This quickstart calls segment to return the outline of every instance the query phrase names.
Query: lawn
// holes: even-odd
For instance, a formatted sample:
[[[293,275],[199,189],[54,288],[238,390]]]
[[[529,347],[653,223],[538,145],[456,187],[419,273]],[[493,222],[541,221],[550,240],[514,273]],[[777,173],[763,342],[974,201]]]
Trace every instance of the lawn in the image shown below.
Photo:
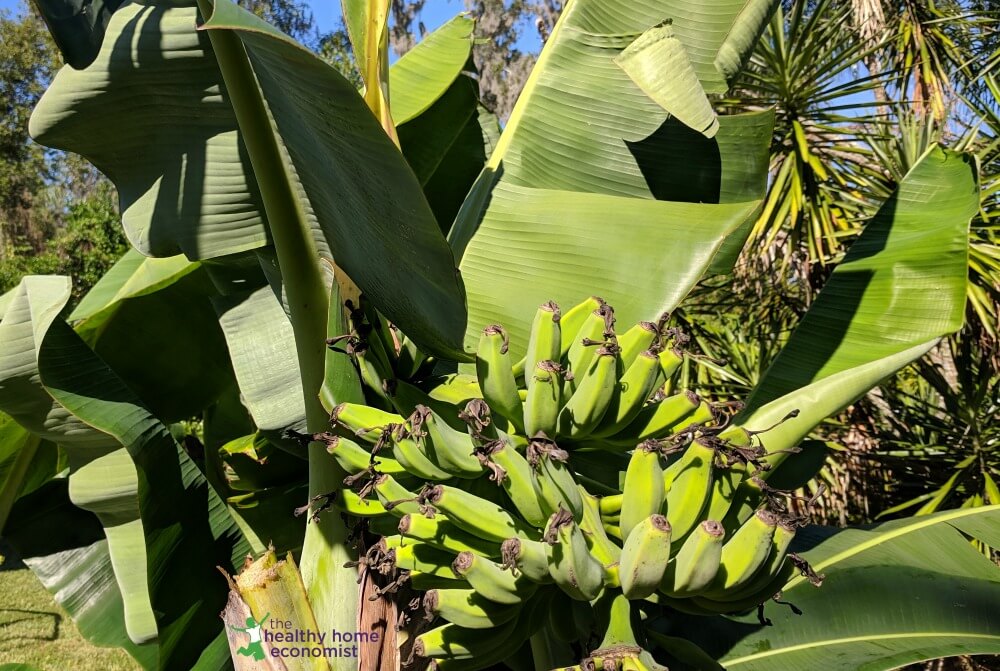
[[[29,569],[0,567],[0,671],[7,663],[21,663],[31,665],[42,671],[130,671],[141,668],[122,650],[96,647],[84,640],[68,615],[54,600]]]

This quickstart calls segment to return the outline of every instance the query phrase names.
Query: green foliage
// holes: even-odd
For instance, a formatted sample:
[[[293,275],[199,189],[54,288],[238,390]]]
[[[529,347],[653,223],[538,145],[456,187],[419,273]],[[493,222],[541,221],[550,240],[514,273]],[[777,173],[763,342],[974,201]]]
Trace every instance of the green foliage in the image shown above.
[[[31,250],[37,249],[43,238],[51,232],[55,224],[50,214],[36,206],[46,180],[51,177],[51,170],[44,148],[30,141],[26,133],[28,118],[32,109],[58,65],[58,58],[43,22],[24,6],[20,16],[13,17],[6,11],[0,13],[0,123],[0,258],[9,257],[15,247],[24,246]]]
[[[121,227],[113,190],[104,183],[97,192],[70,204],[59,229],[54,236],[46,241],[41,252],[22,247],[13,255],[0,261],[0,292],[4,292],[16,286],[22,277],[29,275],[61,274],[73,277],[73,301],[78,301],[111,267],[130,248]]]
[[[346,28],[341,21],[335,29],[325,34],[320,38],[317,51],[320,57],[329,63],[359,90],[363,87],[363,81],[359,72]]]
[[[782,109],[777,145],[798,176],[766,198],[773,113],[720,114],[706,102],[727,91],[778,3],[770,0],[715,0],[710,22],[696,0],[575,0],[563,14],[498,140],[496,120],[479,107],[466,67],[473,47],[468,18],[456,18],[387,70],[385,4],[347,0],[356,54],[335,36],[325,62],[259,17],[270,17],[292,33],[306,30],[300,6],[201,1],[198,8],[165,1],[126,5],[110,19],[102,53],[85,70],[61,69],[31,118],[38,140],[82,153],[111,177],[122,194],[123,224],[137,250],[124,255],[63,321],[71,291],[66,278],[27,278],[4,297],[0,327],[0,405],[21,426],[11,444],[59,443],[69,460],[69,497],[49,497],[80,522],[50,539],[30,502],[40,489],[22,447],[5,450],[3,504],[25,544],[56,541],[33,556],[78,552],[87,560],[52,573],[49,586],[95,584],[99,594],[75,604],[88,637],[129,647],[144,664],[176,669],[217,667],[228,660],[224,633],[215,618],[226,588],[212,566],[234,568],[242,553],[273,541],[301,552],[302,577],[319,626],[345,630],[372,613],[373,585],[343,567],[358,558],[341,515],[320,510],[305,531],[288,520],[291,503],[304,499],[375,517],[407,512],[437,502],[474,547],[502,541],[510,528],[536,541],[546,521],[487,482],[489,435],[464,431],[408,413],[417,404],[452,410],[481,393],[513,422],[517,450],[529,442],[516,423],[544,423],[567,451],[568,468],[539,459],[537,444],[526,451],[521,484],[562,521],[551,529],[575,560],[542,570],[555,580],[510,623],[520,641],[542,626],[548,598],[579,599],[608,593],[575,652],[546,638],[535,653],[538,668],[572,663],[601,645],[635,644],[612,560],[595,569],[587,539],[564,516],[584,515],[575,479],[623,505],[590,524],[611,534],[638,520],[624,483],[640,477],[622,464],[641,432],[617,443],[602,433],[600,411],[624,399],[615,342],[594,350],[587,345],[616,339],[608,311],[567,313],[545,356],[576,369],[573,381],[547,377],[552,401],[531,393],[545,377],[522,370],[523,401],[511,362],[535,343],[530,316],[544,299],[572,305],[597,292],[617,305],[622,323],[665,318],[707,272],[727,272],[760,213],[790,211],[830,167],[849,168],[835,152],[825,167],[808,143],[845,125],[819,101],[800,114],[797,99]],[[681,356],[667,349],[669,387],[629,389],[637,416],[662,408],[668,393],[701,420],[658,446],[673,454],[699,431],[712,455],[697,469],[670,471],[667,516],[686,532],[720,490],[712,539],[758,518],[761,504],[794,521],[786,493],[814,476],[824,445],[800,440],[817,426],[961,326],[970,222],[978,202],[975,161],[968,155],[915,142],[897,152],[903,171],[886,177],[865,164],[814,200],[809,218],[825,244],[844,240],[821,229],[850,183],[884,190],[881,207],[834,271],[782,278],[804,285],[794,308],[776,316],[779,331],[752,353],[755,336],[729,338],[743,324],[705,325],[706,342],[743,353],[739,373],[714,391],[749,397],[750,408],[739,416],[682,392],[671,375]],[[962,579],[937,589],[935,554],[885,546],[877,561],[846,568],[879,578],[899,567],[910,569],[908,591],[967,605],[969,617],[892,621],[891,599],[852,593],[840,579],[829,603],[863,603],[895,636],[893,663],[953,652],[954,645],[926,633],[949,624],[987,651],[999,646],[989,612],[967,595],[995,582],[996,571],[958,533],[994,547],[993,508],[959,522],[952,516],[941,540]],[[788,6],[795,49],[785,49],[782,17],[769,23],[773,65],[752,71],[761,78],[791,60],[817,100],[838,94],[836,62],[863,63],[864,54],[835,39],[847,13],[842,4],[822,22],[807,11],[835,3]],[[70,204],[62,262],[85,281],[114,255],[110,190],[102,202]],[[699,566],[689,565],[673,601],[642,607],[677,623],[684,613],[744,612],[788,578],[783,545],[751,600],[716,602],[727,583],[693,585]],[[338,458],[329,415],[341,402],[382,419],[340,439],[386,442],[421,421],[440,450],[371,455],[355,444],[354,460]],[[658,586],[651,569],[666,569],[671,544],[649,526],[650,539],[626,549],[634,570],[621,584],[633,596]],[[436,377],[472,359],[471,346],[490,323],[503,323],[511,340],[494,329],[490,359],[512,367],[495,385],[488,378]],[[835,570],[858,531],[831,540],[819,529],[806,545],[818,566]],[[743,644],[760,653],[756,634],[739,620],[713,617],[730,649],[707,648],[719,660]],[[826,618],[781,631],[788,650],[822,649]],[[871,651],[856,634],[864,619],[842,623],[852,659],[868,665]],[[925,528],[907,519],[873,533],[876,545]],[[378,460],[399,474],[402,488],[383,501]],[[467,506],[440,500],[439,489],[405,490],[441,478]],[[367,97],[328,60],[345,68],[362,63]],[[96,242],[95,265],[77,264],[70,252]],[[705,377],[696,358],[679,379],[692,386]],[[660,566],[648,566],[640,545],[659,546]],[[455,635],[475,649],[487,643],[475,632]],[[678,318],[695,322],[704,302]],[[685,488],[697,470],[700,492]],[[796,577],[788,591],[808,589]]]

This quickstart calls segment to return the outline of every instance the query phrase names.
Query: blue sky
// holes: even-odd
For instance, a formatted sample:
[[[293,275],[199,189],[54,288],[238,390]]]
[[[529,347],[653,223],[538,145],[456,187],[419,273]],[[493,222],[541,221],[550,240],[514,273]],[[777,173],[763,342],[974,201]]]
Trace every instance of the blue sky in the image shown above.
[[[418,17],[423,23],[428,31],[432,31],[457,14],[465,10],[464,0],[427,0],[422,12]],[[311,7],[316,27],[320,33],[327,32],[334,28],[339,24],[341,16],[341,0],[306,0],[306,4]],[[527,27],[517,45],[522,50],[530,52],[539,50],[541,45],[537,34],[532,28]],[[21,4],[21,0],[0,0],[0,10],[8,10],[17,11]]]
[[[428,0],[420,17],[429,31],[437,27],[456,14],[464,10],[464,4],[462,0]],[[341,14],[341,5],[339,0],[306,0],[313,12],[317,28],[322,32],[328,31],[338,24]],[[21,0],[0,0],[0,9],[15,10],[20,6]]]
[[[429,31],[437,27],[456,14],[464,10],[464,4],[462,0],[428,0],[420,17]],[[306,0],[312,8],[316,25],[321,32],[331,29],[337,24],[341,15],[341,4],[339,0]],[[8,2],[11,0],[0,0],[0,2]]]

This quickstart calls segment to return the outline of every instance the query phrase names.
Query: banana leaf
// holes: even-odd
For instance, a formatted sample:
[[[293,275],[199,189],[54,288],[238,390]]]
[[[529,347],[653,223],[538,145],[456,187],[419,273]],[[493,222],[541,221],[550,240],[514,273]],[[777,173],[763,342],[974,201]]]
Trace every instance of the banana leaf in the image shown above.
[[[968,540],[973,539],[995,548],[1000,544],[1000,505],[950,511],[860,528],[836,529],[814,526],[799,532],[792,547],[826,578],[818,589],[801,577],[793,578],[784,588],[781,600],[796,607],[768,601],[762,614],[772,624],[762,625],[755,614],[731,618],[686,616],[678,619],[669,634],[688,637],[730,671],[795,671],[824,668],[880,671],[942,656],[1000,653],[1000,629],[996,606],[1000,599],[1000,569]]]
[[[389,79],[392,117],[397,128],[422,114],[444,95],[467,66],[473,43],[474,20],[464,13],[451,19],[425,37],[412,49],[399,58],[389,69]],[[360,4],[349,0],[348,5]]]
[[[760,206],[766,187],[768,152],[773,119],[770,112],[719,118],[715,137],[708,138],[663,107],[664,98],[699,99],[724,87],[733,62],[742,62],[773,9],[774,2],[746,1],[634,3],[623,0],[578,0],[568,5],[544,48],[491,157],[458,214],[448,239],[457,253],[468,293],[470,319],[465,342],[470,348],[484,325],[501,322],[508,330],[515,355],[524,352],[531,317],[537,305],[551,298],[567,309],[601,287],[602,297],[617,309],[621,323],[655,319],[673,308],[708,269],[723,270],[730,264]],[[670,21],[675,37],[673,61],[695,74],[681,82],[673,65],[662,81],[672,84],[666,89],[641,88],[617,58],[648,31]],[[655,71],[660,65],[640,54],[633,60]]]
[[[198,415],[232,382],[233,374],[226,355],[225,341],[209,298],[216,291],[199,262],[189,262],[185,257],[148,258],[130,249],[87,294],[69,316],[75,329],[88,344],[137,394],[159,419],[167,423]]]
[[[471,58],[473,19],[461,13],[427,36],[391,66],[389,73],[392,115],[402,153],[416,176],[443,232],[447,232],[469,190],[488,159],[499,133],[496,117],[479,105],[478,82],[474,77],[476,70]]]
[[[977,166],[974,157],[934,146],[920,158],[868,225],[834,272],[811,307],[751,395],[736,422],[756,431],[781,421],[791,410],[800,414],[759,435],[769,452],[792,448],[818,423],[844,408],[894,372],[926,353],[942,336],[959,330],[964,318],[969,222],[979,206]],[[775,465],[788,456],[783,453],[770,458]]]
[[[271,214],[306,225],[322,257],[333,258],[395,324],[430,351],[459,357],[465,318],[464,293],[452,255],[412,172],[351,85],[333,68],[254,16],[227,1],[204,27],[239,36],[253,72],[234,92],[225,87],[207,33],[196,29],[197,9],[164,3],[126,5],[113,15],[96,61],[84,70],[61,69],[34,111],[30,125],[31,135],[43,144],[81,153],[112,179],[119,191],[126,234],[140,252],[158,257],[182,253],[193,260],[219,257],[265,246],[271,242],[260,191],[284,193],[286,207]],[[243,112],[267,99],[267,138],[254,136],[254,141],[274,142],[281,159],[252,168],[233,106]],[[143,113],[154,100],[157,114]]]
[[[70,501],[68,479],[60,478],[49,482],[39,489],[22,497],[15,505],[4,535],[24,562],[58,603],[69,613],[82,636],[93,645],[124,648],[144,669],[156,669],[158,654],[156,641],[136,645],[126,632],[122,597],[113,569],[107,541],[98,519],[95,515],[76,506]]]
[[[65,62],[71,67],[79,69],[89,66],[97,56],[112,14],[123,4],[125,0],[33,0]]]
[[[234,567],[249,548],[222,501],[208,485],[202,473],[172,437],[113,372],[59,316],[70,297],[69,279],[58,277],[30,277],[23,280],[0,324],[0,407],[31,432],[62,445],[70,464],[69,495],[74,504],[97,515],[104,529],[114,573],[123,602],[125,626],[130,639],[137,644],[157,642],[158,668],[220,668],[230,661],[217,615],[226,598],[226,586],[217,573],[215,566]]]
[[[18,499],[31,493],[45,484],[65,468],[65,460],[61,459],[57,446],[49,441],[44,441],[27,431],[6,414],[0,413],[0,534],[4,531],[5,524],[13,506]]]

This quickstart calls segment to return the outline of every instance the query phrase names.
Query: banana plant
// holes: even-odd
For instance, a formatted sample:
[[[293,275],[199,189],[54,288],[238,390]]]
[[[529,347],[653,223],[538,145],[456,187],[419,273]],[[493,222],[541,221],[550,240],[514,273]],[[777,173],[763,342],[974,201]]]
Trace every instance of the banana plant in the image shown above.
[[[988,606],[999,574],[965,539],[996,547],[997,507],[895,522],[869,530],[799,529],[780,493],[812,478],[815,460],[795,451],[812,428],[927,351],[963,323],[969,221],[979,201],[976,163],[964,154],[934,147],[920,158],[866,228],[738,414],[676,386],[683,338],[667,328],[667,316],[705,274],[727,272],[763,208],[774,113],[719,115],[712,104],[736,76],[776,9],[774,1],[576,0],[566,7],[503,131],[476,102],[467,69],[473,25],[460,15],[390,68],[385,54],[386,2],[345,1],[351,37],[366,85],[361,93],[316,56],[229,0],[127,3],[111,15],[99,49],[59,73],[32,116],[31,131],[40,143],[81,153],[117,183],[131,252],[67,316],[68,279],[32,277],[0,300],[0,425],[4,439],[0,523],[50,590],[56,591],[92,641],[126,647],[146,669],[215,669],[233,663],[220,613],[229,588],[215,566],[231,573],[272,544],[297,556],[305,593],[294,609],[318,631],[353,632],[375,602],[405,609],[389,588],[369,593],[366,576],[389,556],[443,625],[426,631],[411,621],[410,651],[442,668],[561,668],[600,659],[605,667],[804,668],[833,648],[848,668],[885,668],[964,650],[1000,652],[1000,640]],[[922,618],[859,588],[904,572],[902,595],[962,604]],[[784,587],[802,614],[796,622],[768,598]],[[782,638],[738,614],[759,604]],[[359,660],[331,657],[300,668],[358,669]],[[361,658],[361,669],[392,668],[407,656],[382,656]],[[752,560],[739,548],[752,538],[767,536]],[[712,482],[721,486],[720,507],[704,506]],[[267,608],[248,598],[248,612],[263,620]],[[291,515],[295,506],[311,511],[308,525]],[[827,585],[815,591],[794,567]],[[565,612],[582,615],[567,632]],[[500,558],[524,578],[498,570]],[[617,335],[614,320],[637,328]],[[857,605],[867,617],[842,618]]]

